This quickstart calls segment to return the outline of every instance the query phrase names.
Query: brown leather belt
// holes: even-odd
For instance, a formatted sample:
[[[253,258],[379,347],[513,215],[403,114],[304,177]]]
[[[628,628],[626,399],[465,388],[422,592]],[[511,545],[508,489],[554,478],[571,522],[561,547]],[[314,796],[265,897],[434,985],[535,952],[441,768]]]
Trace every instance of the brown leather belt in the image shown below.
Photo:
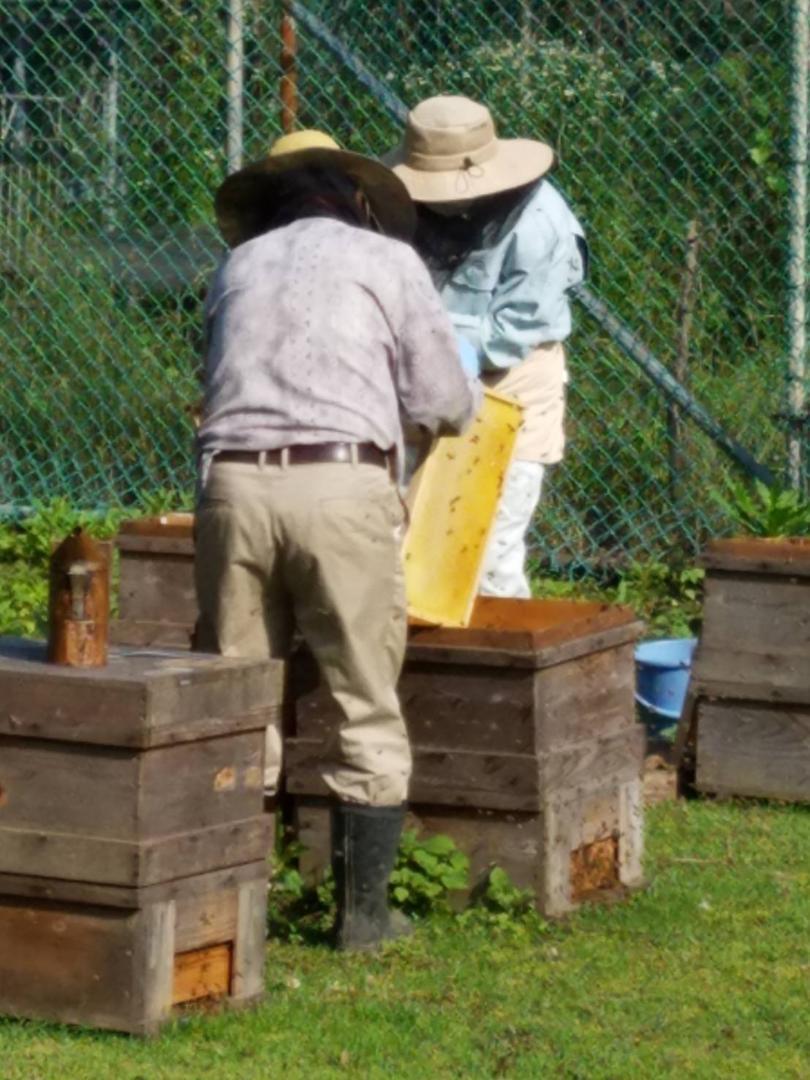
[[[393,459],[393,453],[384,451],[372,443],[329,442],[316,444],[299,444],[280,449],[261,451],[247,451],[225,450],[216,453],[214,462],[230,462],[258,464],[263,453],[265,463],[275,465],[282,464],[282,455],[286,452],[288,465],[320,463],[353,463],[355,448],[357,463],[371,464],[390,469]]]

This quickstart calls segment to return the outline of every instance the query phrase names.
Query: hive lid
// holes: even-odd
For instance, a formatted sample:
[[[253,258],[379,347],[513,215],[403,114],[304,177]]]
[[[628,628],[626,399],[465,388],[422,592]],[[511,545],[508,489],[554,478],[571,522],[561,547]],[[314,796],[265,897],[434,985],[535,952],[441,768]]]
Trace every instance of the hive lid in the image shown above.
[[[805,577],[810,577],[810,537],[801,537],[777,539],[749,537],[710,541],[699,558],[699,565],[707,569]]]
[[[271,721],[274,709],[280,708],[283,682],[283,662],[258,659],[234,659],[173,649],[143,649],[120,646],[110,649],[108,665],[98,668],[69,668],[45,663],[45,643],[17,638],[0,637],[0,735],[38,738],[136,748],[144,748],[260,728]]]
[[[152,536],[169,536],[181,538],[191,538],[195,516],[190,512],[168,512],[163,514],[122,521],[118,532],[125,535]]]
[[[432,626],[411,622],[408,653],[411,658],[460,663],[514,664],[518,666],[541,667],[637,639],[643,630],[643,624],[629,607],[581,601],[550,599],[525,600],[478,597],[467,628]]]
[[[194,514],[190,512],[172,512],[164,514],[127,520],[121,523],[116,539],[116,544],[120,551],[130,553],[192,556],[194,552],[193,532],[194,522]]]

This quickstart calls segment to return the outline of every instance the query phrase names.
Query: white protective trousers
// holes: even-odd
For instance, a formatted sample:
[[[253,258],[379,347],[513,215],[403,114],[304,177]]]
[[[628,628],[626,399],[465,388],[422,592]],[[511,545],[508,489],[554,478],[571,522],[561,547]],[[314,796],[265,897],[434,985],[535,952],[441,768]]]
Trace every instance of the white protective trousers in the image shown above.
[[[512,463],[507,474],[501,499],[485,557],[479,591],[480,595],[507,598],[530,598],[531,592],[525,566],[527,549],[526,538],[540,500],[545,466],[538,462],[518,460]]]

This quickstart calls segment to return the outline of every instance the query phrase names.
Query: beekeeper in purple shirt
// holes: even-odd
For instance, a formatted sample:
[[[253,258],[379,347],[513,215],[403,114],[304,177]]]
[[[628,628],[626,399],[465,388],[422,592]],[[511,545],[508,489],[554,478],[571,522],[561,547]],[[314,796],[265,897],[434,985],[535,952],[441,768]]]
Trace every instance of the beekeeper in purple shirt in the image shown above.
[[[435,434],[460,432],[473,417],[476,401],[459,360],[453,328],[425,267],[408,243],[416,217],[405,187],[386,167],[370,159],[342,151],[322,132],[300,132],[280,138],[266,158],[229,177],[216,193],[216,213],[230,251],[214,275],[206,302],[205,393],[198,442],[201,484],[196,521],[196,579],[200,611],[196,647],[230,656],[285,657],[295,625],[314,655],[343,718],[330,738],[323,777],[333,796],[332,857],[338,897],[337,945],[343,948],[369,948],[400,931],[387,907],[387,886],[403,822],[412,757],[396,691],[405,646],[406,614],[400,544],[404,516],[397,488],[404,419]],[[281,762],[279,731],[269,729],[266,788],[275,789]]]

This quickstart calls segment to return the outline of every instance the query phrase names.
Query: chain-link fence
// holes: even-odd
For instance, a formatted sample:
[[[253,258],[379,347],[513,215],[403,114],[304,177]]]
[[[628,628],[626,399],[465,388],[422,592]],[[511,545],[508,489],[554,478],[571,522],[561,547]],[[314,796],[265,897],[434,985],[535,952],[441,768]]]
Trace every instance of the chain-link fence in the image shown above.
[[[288,122],[326,128],[348,147],[378,154],[398,141],[401,106],[438,92],[462,92],[490,104],[502,134],[540,136],[555,145],[560,163],[554,177],[585,223],[592,249],[592,278],[572,335],[568,454],[552,476],[537,531],[538,553],[556,565],[598,564],[695,545],[719,519],[714,494],[737,468],[734,439],[781,482],[797,481],[804,414],[804,189],[806,118],[801,109],[802,74],[806,77],[806,0],[566,0],[553,4],[524,0],[290,0],[285,53]],[[195,401],[200,299],[221,247],[212,226],[211,193],[229,167],[262,154],[281,128],[282,3],[256,0],[5,0],[0,17],[0,276],[4,378],[0,387],[0,503],[12,508],[61,494],[85,506],[128,501],[160,487],[185,492],[192,484],[190,404]]]

